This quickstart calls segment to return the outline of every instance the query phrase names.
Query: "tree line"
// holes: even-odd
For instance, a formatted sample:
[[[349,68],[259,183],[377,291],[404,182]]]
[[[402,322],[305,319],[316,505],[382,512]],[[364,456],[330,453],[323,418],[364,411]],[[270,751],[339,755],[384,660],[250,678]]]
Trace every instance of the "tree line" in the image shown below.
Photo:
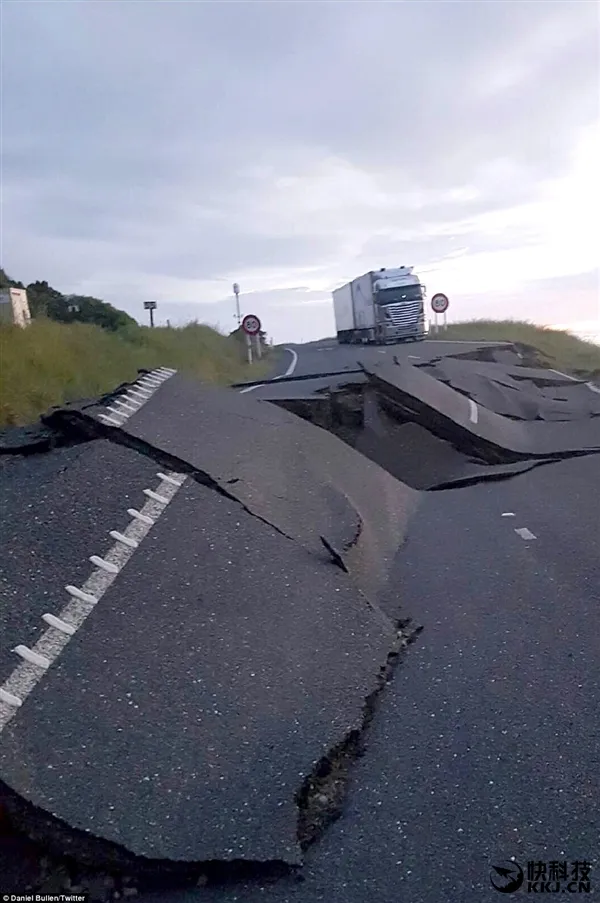
[[[136,320],[126,313],[95,297],[72,294],[66,296],[52,287],[45,281],[37,281],[26,285],[9,277],[4,270],[0,268],[0,291],[12,287],[26,289],[32,318],[45,317],[63,323],[83,323],[94,324],[110,331],[116,331],[127,326],[137,326]]]

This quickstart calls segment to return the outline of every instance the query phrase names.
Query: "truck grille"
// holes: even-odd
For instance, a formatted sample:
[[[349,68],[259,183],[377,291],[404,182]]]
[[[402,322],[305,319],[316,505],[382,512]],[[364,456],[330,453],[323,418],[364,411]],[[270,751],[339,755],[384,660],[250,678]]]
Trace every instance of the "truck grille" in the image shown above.
[[[424,308],[421,301],[393,304],[386,305],[387,320],[392,323],[395,328],[410,328],[414,327],[421,317]]]

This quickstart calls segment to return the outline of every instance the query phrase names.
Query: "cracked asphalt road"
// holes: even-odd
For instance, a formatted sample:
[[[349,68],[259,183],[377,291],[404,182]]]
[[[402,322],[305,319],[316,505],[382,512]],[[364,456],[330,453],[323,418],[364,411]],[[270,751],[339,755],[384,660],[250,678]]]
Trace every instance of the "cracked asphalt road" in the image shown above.
[[[386,689],[367,737],[366,753],[353,764],[344,814],[308,852],[302,874],[273,883],[256,880],[235,885],[142,894],[158,903],[187,903],[192,900],[334,902],[405,899],[411,903],[443,903],[497,899],[488,879],[492,862],[513,857],[525,867],[527,860],[597,860],[599,831],[597,767],[598,651],[600,515],[592,487],[600,483],[600,455],[592,454],[549,463],[506,480],[424,494],[412,511],[404,544],[392,554],[388,581],[376,600],[383,617],[408,617],[426,626],[417,643],[411,646]],[[357,369],[357,349],[326,346],[297,348],[296,376]],[[395,356],[415,364],[466,349],[437,341],[386,349],[360,349],[360,359],[373,362]],[[30,703],[39,708],[52,696],[60,701],[60,665]],[[287,397],[285,381],[251,389],[255,397]],[[184,824],[191,837],[203,835],[202,821],[190,811]],[[57,732],[52,747],[61,759],[74,748]],[[140,647],[121,638],[124,658],[131,668],[132,651]],[[79,738],[76,708],[66,737]],[[88,660],[85,655],[70,673],[84,675]],[[178,517],[175,507],[165,514],[165,526]],[[13,763],[22,745],[7,750]],[[158,687],[172,680],[156,672]],[[437,445],[432,454],[441,463],[444,453]],[[43,777],[32,775],[32,783],[39,791]],[[111,591],[118,611],[118,580]],[[271,556],[274,573],[280,572],[277,556]],[[288,356],[281,361],[281,373],[290,367]],[[505,349],[506,367],[516,362]],[[165,552],[157,552],[158,562],[169,560]],[[184,616],[173,613],[173,622],[180,625]],[[71,658],[82,652],[73,642]],[[173,775],[186,770],[174,762]],[[92,650],[102,662],[102,648]],[[174,439],[173,425],[164,434]],[[202,732],[194,740],[202,747]]]

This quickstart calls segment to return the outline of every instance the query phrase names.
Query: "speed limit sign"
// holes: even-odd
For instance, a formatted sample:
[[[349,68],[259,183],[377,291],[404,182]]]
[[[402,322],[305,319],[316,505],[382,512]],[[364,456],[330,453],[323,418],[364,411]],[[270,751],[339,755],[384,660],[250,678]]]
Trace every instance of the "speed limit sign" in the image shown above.
[[[242,328],[245,333],[250,336],[255,336],[261,331],[261,323],[259,319],[256,315],[248,314],[242,319]]]
[[[441,293],[436,293],[431,299],[431,307],[435,313],[445,313],[449,306],[449,299],[445,294]]]

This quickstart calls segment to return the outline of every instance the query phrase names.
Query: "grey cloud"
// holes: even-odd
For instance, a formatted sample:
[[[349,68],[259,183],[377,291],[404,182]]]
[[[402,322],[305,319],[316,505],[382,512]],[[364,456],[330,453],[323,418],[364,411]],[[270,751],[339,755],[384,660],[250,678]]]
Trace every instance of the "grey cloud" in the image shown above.
[[[466,246],[471,253],[535,242],[531,229],[495,235],[481,233],[477,218],[482,213],[518,205],[535,197],[542,180],[561,174],[580,128],[598,116],[598,31],[595,4],[530,0],[417,3],[330,2],[156,3],[87,0],[59,4],[4,2],[4,122],[5,266],[19,278],[48,278],[67,290],[112,286],[113,300],[137,307],[151,287],[176,299],[178,279],[188,298],[197,282],[199,304],[209,284],[256,269],[281,274],[280,284],[297,284],[310,266],[326,287],[363,269],[403,262],[427,266]],[[273,178],[297,174],[326,156],[335,156],[375,177],[382,196],[381,207],[350,196],[344,209],[301,215],[286,207],[287,192],[272,189]],[[466,186],[478,188],[478,196],[448,194]],[[405,200],[411,192],[423,202],[411,205]],[[398,198],[397,206],[384,204],[386,194]]]

